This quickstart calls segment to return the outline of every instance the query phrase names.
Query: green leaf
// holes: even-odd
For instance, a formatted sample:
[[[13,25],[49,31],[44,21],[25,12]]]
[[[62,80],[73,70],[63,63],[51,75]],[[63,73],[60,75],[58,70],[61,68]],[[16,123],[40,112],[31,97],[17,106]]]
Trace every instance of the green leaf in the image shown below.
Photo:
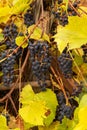
[[[58,130],[73,130],[73,129],[76,125],[74,121],[72,120],[67,119],[69,118],[64,117],[64,119],[63,119],[61,124],[58,125]]]
[[[6,124],[6,118],[4,116],[0,115],[0,130],[8,130],[8,128]]]
[[[82,98],[79,105],[79,108],[83,108],[83,107],[87,106],[87,94],[85,94]]]
[[[16,44],[19,46],[21,46],[22,43],[24,42],[25,38],[24,36],[19,36],[17,37],[16,38]],[[28,46],[28,42],[26,42],[22,45],[22,48],[26,48]]]
[[[58,29],[57,33],[54,37],[56,42],[57,42],[58,47],[61,53],[67,45],[68,43],[69,45],[69,50],[71,49],[80,48],[83,44],[87,43],[87,33],[86,29],[87,31],[87,25],[86,27],[87,23],[87,16],[83,16],[81,17],[76,16],[74,17],[69,17],[69,24],[64,27],[58,27]]]
[[[48,125],[46,126],[50,125],[55,117],[56,109],[57,105],[58,105],[55,93],[53,91],[49,89],[48,88],[46,92],[41,92],[38,94],[36,94],[39,99],[46,102],[46,106],[49,108],[51,113],[49,115],[44,121],[45,125]]]
[[[32,31],[34,29],[33,33],[31,35],[30,37],[31,39],[35,39],[35,40],[45,40],[47,41],[50,42],[49,37],[46,33],[43,34],[43,36],[42,36],[42,31],[41,28],[37,27],[36,28],[35,27],[36,25],[33,25],[28,28],[28,32],[30,34]],[[34,28],[35,28],[35,29]],[[42,37],[41,36],[42,36]]]
[[[25,122],[29,123],[33,125],[33,124],[36,125],[44,125],[43,122],[44,118],[46,118],[45,114],[47,111],[48,110],[46,106],[45,107],[45,103],[41,101],[36,101],[38,102],[34,101],[30,101],[29,103],[30,104],[22,108],[20,108],[19,113]]]

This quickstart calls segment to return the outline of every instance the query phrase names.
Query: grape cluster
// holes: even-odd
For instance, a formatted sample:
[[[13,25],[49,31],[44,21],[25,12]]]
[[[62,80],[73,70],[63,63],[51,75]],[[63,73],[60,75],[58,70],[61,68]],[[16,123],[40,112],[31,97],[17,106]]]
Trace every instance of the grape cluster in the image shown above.
[[[72,64],[73,62],[69,53],[62,53],[58,58],[59,67],[61,71],[65,78],[72,78],[72,73],[73,75],[72,68]]]
[[[59,21],[60,25],[64,26],[68,24],[68,17],[66,13],[67,12],[63,12],[60,18],[59,17]]]
[[[2,69],[3,74],[2,81],[4,84],[4,86],[9,87],[12,83],[14,80],[14,68],[15,60],[15,56],[13,55],[9,57],[6,57],[8,58],[1,63]],[[1,59],[4,59],[7,55],[7,51],[5,51],[1,53]]]
[[[62,12],[61,11],[61,7],[60,9],[59,7],[57,12],[53,12],[54,15],[56,19],[58,19],[60,25],[64,26],[68,24],[68,17],[66,11]]]
[[[61,4],[63,1],[64,0],[58,0],[58,4]]]
[[[16,38],[17,34],[18,35],[17,27],[13,22],[12,24],[6,25],[3,31],[4,37],[9,39],[10,38],[11,39]]]
[[[27,10],[27,11],[24,15],[24,24],[28,27],[33,24],[34,24],[34,21],[33,14],[32,10]]]
[[[69,101],[70,105],[66,105],[65,97],[64,96],[62,92],[59,92],[57,95],[58,104],[56,112],[56,117],[54,118],[62,123],[62,119],[63,119],[65,115],[66,117],[67,118],[72,119],[73,115],[73,113],[75,109],[78,105],[78,104],[72,97]]]
[[[84,53],[82,57],[83,57],[83,60],[86,64],[87,62],[87,44],[85,45],[83,45],[82,48]]]
[[[16,59],[20,57],[22,53],[22,49],[20,48],[17,53],[13,54],[12,56],[8,57],[8,55],[14,51],[15,48],[16,50],[17,46],[15,42],[15,38],[17,37],[18,33],[17,29],[18,30],[17,26],[13,23],[12,23],[8,25],[7,24],[3,31],[4,36],[6,39],[5,43],[6,47],[6,50],[2,50],[4,51],[1,53],[0,61],[1,60],[5,58],[7,59],[5,60],[4,61],[0,63],[1,65],[2,70],[3,74],[2,80],[4,84],[4,86],[9,87],[12,83],[14,80],[14,66],[16,62]]]
[[[38,41],[36,44],[34,44],[30,42],[29,43],[30,57],[32,64],[32,69],[33,73],[36,77],[40,86],[42,91],[46,90],[46,85],[47,85],[45,81],[47,80],[49,72],[49,68],[51,63],[51,57],[49,55],[49,46],[46,42],[42,42],[42,43]]]
[[[72,16],[76,16],[77,14],[75,10],[70,6],[68,4],[68,6],[67,10],[69,15]],[[78,2],[74,2],[73,5],[73,6],[77,11],[78,7]]]

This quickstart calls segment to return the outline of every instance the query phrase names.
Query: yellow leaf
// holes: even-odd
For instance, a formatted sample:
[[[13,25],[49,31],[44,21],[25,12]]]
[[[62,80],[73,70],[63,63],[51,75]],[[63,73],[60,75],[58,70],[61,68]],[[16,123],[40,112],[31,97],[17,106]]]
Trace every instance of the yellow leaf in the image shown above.
[[[32,89],[32,88],[29,84],[25,86],[22,91],[20,95],[20,102],[23,104],[29,104],[29,101],[33,100],[35,95],[35,94]]]
[[[4,116],[0,115],[0,130],[8,130],[8,128],[6,124],[6,118]]]
[[[25,39],[25,37],[23,36],[20,36],[16,37],[16,44],[19,46],[22,44]],[[28,45],[28,43],[26,41],[22,46],[22,48],[26,48]]]
[[[23,12],[29,5],[24,3],[21,3],[21,4],[13,6],[11,9],[11,14],[19,14]]]
[[[28,30],[29,35],[34,28],[33,34],[29,37],[32,39],[39,40],[45,40],[49,42],[50,42],[49,37],[45,32],[43,35],[43,37],[42,35],[42,30],[38,27],[37,26],[34,30],[35,25],[33,25],[29,27]],[[41,35],[42,37],[42,38],[41,39]]]
[[[87,119],[86,121],[87,115],[87,106],[82,108],[81,108],[78,113],[79,121],[79,122],[74,129],[75,130],[86,130],[87,128]]]
[[[8,6],[4,7],[0,7],[0,17],[9,15],[10,13],[11,8]]]
[[[44,125],[43,122],[44,118],[46,118],[45,114],[47,111],[47,107],[46,107],[44,102],[40,101],[35,102],[37,101],[31,101],[28,103],[30,104],[24,107],[19,110],[19,113],[25,122],[29,123],[33,125],[33,124],[36,125]]]
[[[69,17],[69,24],[64,27],[60,28],[59,26],[58,29],[57,34],[54,36],[55,40],[57,43],[58,47],[61,53],[67,45],[68,43],[69,45],[69,50],[72,49],[79,48],[84,44],[87,42],[87,33],[86,29],[87,31],[87,25],[86,27],[87,23],[87,16],[84,16],[80,17],[77,16],[73,17]]]

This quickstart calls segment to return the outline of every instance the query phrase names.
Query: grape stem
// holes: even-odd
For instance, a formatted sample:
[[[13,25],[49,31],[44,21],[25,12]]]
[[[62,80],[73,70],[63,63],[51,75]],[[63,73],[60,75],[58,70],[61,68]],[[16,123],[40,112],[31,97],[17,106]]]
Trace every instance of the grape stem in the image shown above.
[[[61,88],[61,90],[62,90],[66,100],[66,104],[68,105],[69,104],[67,95],[66,94],[62,81],[62,79],[60,77],[59,79],[55,72],[52,66],[51,67],[50,66],[51,70],[53,73]]]

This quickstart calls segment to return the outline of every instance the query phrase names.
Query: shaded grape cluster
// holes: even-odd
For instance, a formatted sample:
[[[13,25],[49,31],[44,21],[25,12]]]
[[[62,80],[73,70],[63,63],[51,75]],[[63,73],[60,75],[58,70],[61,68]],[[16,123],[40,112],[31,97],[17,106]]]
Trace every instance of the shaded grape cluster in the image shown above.
[[[68,24],[68,16],[66,12],[67,11],[61,12],[61,8],[58,8],[57,12],[53,12],[54,15],[56,19],[58,19],[60,25],[64,26]]]
[[[61,92],[57,93],[57,95],[58,105],[56,111],[56,115],[55,119],[61,122],[62,124],[62,118],[63,120],[64,116],[67,118],[72,119],[73,115],[75,109],[78,105],[77,101],[76,101],[72,98],[69,99],[69,105],[66,105],[66,102],[63,92]]]
[[[62,53],[58,58],[59,67],[61,71],[65,78],[72,78],[73,73],[72,68],[72,66],[73,62],[69,53]]]
[[[83,45],[82,48],[84,53],[82,57],[84,62],[87,63],[87,44],[85,45]]]
[[[60,25],[64,26],[68,24],[68,17],[66,13],[67,12],[63,12],[59,19],[59,21]]]
[[[34,21],[33,14],[32,10],[27,10],[27,11],[24,15],[24,24],[28,27],[33,24],[34,24]]]
[[[6,49],[1,52],[0,56],[0,60],[2,60],[4,61],[0,63],[0,65],[2,69],[3,74],[2,81],[4,84],[4,86],[9,87],[11,85],[15,78],[14,77],[14,66],[16,62],[17,58],[18,60],[22,53],[22,48],[19,49],[18,52],[17,52],[12,55],[8,57],[8,55],[12,53],[17,47],[16,43],[15,42],[15,38],[16,38],[18,34],[18,30],[17,26],[13,23],[10,24],[5,26],[5,27],[3,31],[4,36],[6,40],[5,41]],[[7,58],[4,60],[2,59]]]
[[[12,39],[17,37],[16,36],[18,35],[18,30],[16,29],[18,29],[16,25],[13,23],[12,24],[6,25],[3,31],[4,37],[10,39],[8,38]]]
[[[77,14],[75,10],[69,5],[68,6],[67,10],[69,15],[72,16],[76,16]],[[72,5],[77,11],[78,9],[78,4],[80,3],[75,1]]]
[[[7,57],[7,55],[8,54],[7,51],[5,51],[1,53],[1,58],[0,59],[4,59],[6,56],[7,58],[6,58],[7,59],[3,61],[2,63],[1,61],[2,70],[3,74],[2,81],[4,84],[4,86],[9,87],[12,83],[14,80],[14,69],[15,59],[15,55],[9,56],[11,57]]]
[[[46,90],[46,84],[47,86],[46,81],[49,76],[49,70],[51,63],[51,58],[49,54],[49,45],[45,42],[39,42],[39,41],[35,44],[34,44],[30,42],[29,43],[29,47],[28,47],[30,51],[30,57],[32,64],[32,69],[33,73],[36,77],[38,81],[38,83],[40,86],[42,91]]]

